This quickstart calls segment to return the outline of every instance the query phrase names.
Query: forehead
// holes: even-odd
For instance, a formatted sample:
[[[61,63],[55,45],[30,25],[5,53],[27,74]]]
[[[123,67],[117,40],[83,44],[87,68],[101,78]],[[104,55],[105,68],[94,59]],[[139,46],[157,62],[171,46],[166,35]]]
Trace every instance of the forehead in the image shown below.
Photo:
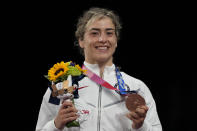
[[[115,27],[115,26],[112,21],[111,18],[105,17],[101,18],[95,18],[91,20],[87,23],[86,28],[87,31],[93,29],[91,28],[104,29],[110,28],[114,29]]]

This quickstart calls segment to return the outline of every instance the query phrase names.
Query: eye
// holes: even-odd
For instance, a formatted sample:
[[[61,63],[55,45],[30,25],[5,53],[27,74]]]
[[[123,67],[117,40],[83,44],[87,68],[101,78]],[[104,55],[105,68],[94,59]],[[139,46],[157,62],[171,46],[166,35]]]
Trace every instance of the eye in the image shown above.
[[[113,32],[107,32],[108,37],[109,36],[111,36],[115,33]]]
[[[100,34],[98,33],[100,32],[94,32],[96,31],[92,32],[91,31],[91,35],[95,36]]]

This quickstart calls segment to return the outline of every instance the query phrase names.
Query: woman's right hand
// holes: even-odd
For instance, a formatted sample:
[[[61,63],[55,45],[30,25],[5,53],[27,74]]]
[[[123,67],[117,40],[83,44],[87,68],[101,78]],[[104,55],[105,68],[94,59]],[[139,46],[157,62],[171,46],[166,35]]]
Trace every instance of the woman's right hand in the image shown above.
[[[71,101],[67,101],[65,100],[62,104],[60,108],[57,116],[56,117],[54,123],[55,121],[55,124],[56,128],[57,128],[62,130],[68,122],[70,122],[77,119],[78,117],[79,116],[75,113],[77,113],[77,109],[76,109]]]

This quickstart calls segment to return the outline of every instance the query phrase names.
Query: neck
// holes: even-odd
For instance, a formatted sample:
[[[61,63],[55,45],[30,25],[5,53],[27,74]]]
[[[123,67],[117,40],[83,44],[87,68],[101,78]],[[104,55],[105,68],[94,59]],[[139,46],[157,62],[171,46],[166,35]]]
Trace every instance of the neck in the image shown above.
[[[98,64],[100,71],[100,75],[102,78],[104,70],[105,66],[112,66],[113,62],[112,63],[113,59],[112,57],[111,59],[110,59],[107,61],[90,61],[86,59],[85,61],[91,64]]]
[[[100,71],[100,77],[103,77],[103,74],[105,66],[109,65],[106,63],[100,63],[98,64]]]

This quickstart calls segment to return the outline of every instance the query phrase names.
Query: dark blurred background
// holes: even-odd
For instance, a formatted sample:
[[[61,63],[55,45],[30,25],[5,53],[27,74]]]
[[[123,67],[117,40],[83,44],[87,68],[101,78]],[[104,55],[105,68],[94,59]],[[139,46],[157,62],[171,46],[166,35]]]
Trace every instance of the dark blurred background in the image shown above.
[[[9,3],[4,11],[7,15],[5,20],[7,28],[4,34],[9,34],[13,37],[7,39],[5,45],[12,50],[13,55],[9,61],[15,65],[16,78],[20,93],[17,94],[17,100],[18,106],[17,111],[21,111],[16,115],[24,116],[22,128],[35,130],[37,119],[42,98],[47,88],[48,82],[43,76],[47,74],[48,70],[54,64],[63,60],[68,61],[72,60],[79,64],[83,64],[83,58],[79,53],[78,49],[74,45],[75,38],[74,34],[76,27],[77,20],[83,12],[91,7],[103,7],[114,10],[120,16],[123,28],[122,27],[121,38],[118,44],[118,47],[114,57],[114,62],[126,73],[143,81],[149,87],[156,102],[159,116],[164,130],[168,131],[175,130],[187,130],[192,127],[191,116],[193,115],[194,105],[193,95],[194,93],[194,82],[192,86],[194,80],[193,73],[193,52],[190,40],[191,35],[189,34],[190,22],[190,9],[188,5],[184,3],[178,2],[131,2],[107,0],[98,0],[80,1],[74,0],[68,3],[48,2]]]

